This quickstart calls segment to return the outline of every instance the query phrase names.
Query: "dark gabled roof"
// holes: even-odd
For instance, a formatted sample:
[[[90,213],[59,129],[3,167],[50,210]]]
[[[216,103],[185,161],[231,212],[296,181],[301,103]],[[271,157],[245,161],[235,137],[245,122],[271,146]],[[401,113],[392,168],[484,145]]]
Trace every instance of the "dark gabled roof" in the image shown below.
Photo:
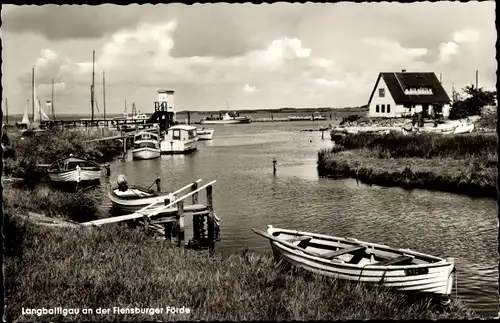
[[[451,102],[450,98],[434,73],[430,72],[399,72],[395,73],[389,72],[380,73],[378,77],[368,103],[370,104],[381,77],[383,78],[396,104],[422,104],[443,103],[447,103]],[[432,89],[433,95],[405,95],[404,90],[410,87],[410,88],[421,87],[428,87]]]

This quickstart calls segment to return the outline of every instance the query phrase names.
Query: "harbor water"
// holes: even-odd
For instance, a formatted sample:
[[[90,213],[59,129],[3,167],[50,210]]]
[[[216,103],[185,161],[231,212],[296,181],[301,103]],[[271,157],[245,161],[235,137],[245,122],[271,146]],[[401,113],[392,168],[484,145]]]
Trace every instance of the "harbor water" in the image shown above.
[[[125,174],[131,184],[149,185],[160,175],[163,191],[172,191],[200,178],[206,182],[216,179],[213,192],[215,210],[221,221],[221,240],[216,247],[224,253],[241,252],[246,248],[257,253],[270,253],[270,246],[267,240],[253,233],[250,228],[265,229],[268,225],[338,236],[345,236],[401,248],[408,248],[437,256],[455,258],[457,270],[457,284],[453,291],[475,310],[488,318],[498,314],[498,233],[497,202],[492,199],[476,199],[457,194],[364,185],[351,179],[336,180],[319,177],[316,168],[318,150],[333,146],[327,132],[323,141],[319,131],[305,132],[300,130],[318,129],[332,121],[317,121],[239,124],[231,125],[210,125],[215,131],[212,141],[198,141],[198,151],[188,155],[164,155],[155,160],[133,161],[130,154],[123,160],[115,160],[111,166],[111,183],[115,184],[118,174]],[[277,172],[273,176],[273,157],[277,162]],[[186,235],[190,233],[189,217],[187,217]]]

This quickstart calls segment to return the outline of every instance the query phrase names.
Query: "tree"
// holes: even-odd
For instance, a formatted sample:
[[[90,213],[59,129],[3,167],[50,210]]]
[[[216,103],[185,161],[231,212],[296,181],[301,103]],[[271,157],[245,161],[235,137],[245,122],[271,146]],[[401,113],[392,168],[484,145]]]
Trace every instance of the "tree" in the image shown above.
[[[454,101],[452,109],[451,108],[449,119],[459,119],[474,115],[481,115],[482,108],[489,105],[494,105],[496,101],[496,91],[487,91],[480,87],[478,89],[471,84],[471,85],[464,87],[463,92],[468,96],[464,99],[459,99]]]

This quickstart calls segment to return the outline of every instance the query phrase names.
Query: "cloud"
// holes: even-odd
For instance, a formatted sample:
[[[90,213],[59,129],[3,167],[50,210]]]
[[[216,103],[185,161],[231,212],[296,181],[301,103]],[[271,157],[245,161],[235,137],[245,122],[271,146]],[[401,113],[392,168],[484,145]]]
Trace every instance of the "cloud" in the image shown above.
[[[243,91],[247,93],[252,93],[256,91],[257,91],[257,87],[253,85],[249,84],[245,84],[243,88]]]
[[[377,47],[380,51],[380,59],[385,62],[389,62],[394,64],[398,64],[410,62],[416,59],[420,58],[428,53],[428,48],[406,48],[401,46],[398,42],[382,38],[363,38],[361,42],[370,46]]]
[[[319,78],[314,80],[314,83],[320,86],[329,87],[340,88],[344,88],[346,85],[346,83],[342,81],[338,80],[328,80],[323,78]]]
[[[454,56],[458,55],[459,51],[459,45],[456,43],[452,41],[448,42],[439,44],[439,62],[444,63],[448,63],[452,58]]]
[[[461,30],[457,31],[453,34],[453,41],[457,43],[477,43],[480,39],[480,34],[478,30],[468,27],[470,28],[465,28]]]
[[[138,6],[118,6],[107,4],[97,6],[57,5],[48,4],[41,6],[24,6],[2,5],[2,28],[9,32],[24,33],[33,33],[42,35],[51,40],[58,40],[76,38],[98,38],[123,28],[127,28],[135,25],[138,21],[138,17],[134,13],[133,9]]]

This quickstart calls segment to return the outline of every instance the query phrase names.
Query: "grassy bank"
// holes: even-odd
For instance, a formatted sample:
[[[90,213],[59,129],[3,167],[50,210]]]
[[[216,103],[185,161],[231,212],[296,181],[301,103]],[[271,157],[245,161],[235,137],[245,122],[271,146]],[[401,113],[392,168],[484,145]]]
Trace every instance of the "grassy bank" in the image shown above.
[[[452,319],[468,319],[476,316],[459,301],[454,301],[448,310],[442,314],[428,299],[415,299],[379,288],[334,280],[316,276],[284,271],[268,256],[249,253],[228,255],[218,254],[210,259],[206,253],[170,248],[166,242],[157,240],[145,234],[142,229],[129,230],[117,225],[88,229],[50,229],[23,224],[9,216],[6,226],[16,233],[14,237],[7,237],[7,310],[9,318],[16,321],[88,321],[218,320],[314,320],[447,318]],[[90,309],[121,307],[164,308],[163,314],[94,314],[32,316],[22,314],[22,308],[52,308],[58,306],[66,308]],[[166,314],[166,306],[190,308],[190,314]]]
[[[426,134],[406,135],[394,133],[384,135],[360,133],[346,136],[338,141],[338,146],[330,150],[323,150],[318,153],[318,172],[324,176],[350,177],[357,178],[362,182],[387,186],[400,186],[408,188],[422,188],[468,194],[474,196],[497,197],[497,134],[474,134],[454,136],[444,136],[437,134]]]
[[[69,156],[71,154],[94,160],[99,162],[105,160],[108,155],[114,151],[111,143],[86,143],[87,140],[99,138],[104,134],[100,131],[88,131],[66,130],[55,129],[53,130],[26,137],[21,137],[20,132],[13,130],[7,132],[3,135],[8,137],[9,149],[13,154],[5,158],[3,171],[4,176],[23,178],[33,185],[39,182],[44,175],[37,166],[39,164],[49,164],[61,158]],[[105,136],[113,133],[106,130]]]

